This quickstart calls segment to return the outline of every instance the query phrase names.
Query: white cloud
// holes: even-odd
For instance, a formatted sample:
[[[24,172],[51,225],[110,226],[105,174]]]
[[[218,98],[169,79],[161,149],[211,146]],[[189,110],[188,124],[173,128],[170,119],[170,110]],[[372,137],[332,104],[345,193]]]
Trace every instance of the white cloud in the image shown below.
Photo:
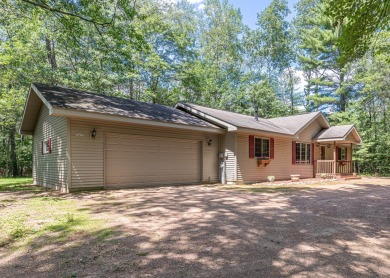
[[[203,4],[199,4],[198,7],[199,10],[203,10],[205,8],[205,4],[201,3]]]
[[[204,1],[205,0],[187,0],[189,3],[194,4],[200,3]]]

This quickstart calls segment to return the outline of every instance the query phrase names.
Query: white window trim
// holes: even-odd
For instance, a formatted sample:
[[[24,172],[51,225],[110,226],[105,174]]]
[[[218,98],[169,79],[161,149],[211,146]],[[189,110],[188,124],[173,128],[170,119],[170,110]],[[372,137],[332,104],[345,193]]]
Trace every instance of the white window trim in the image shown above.
[[[263,156],[256,156],[256,139],[268,140],[268,145],[269,147],[268,154],[269,152],[268,159],[270,159],[271,153],[271,141],[270,139],[272,138],[260,137],[256,137],[255,135],[254,140],[254,154],[255,158],[259,158]],[[261,153],[263,150],[262,148]]]
[[[309,165],[311,164],[311,158],[313,154],[312,155],[311,143],[305,142],[296,142],[296,146],[297,145],[299,144],[301,146],[300,149],[300,153],[299,157],[301,158],[302,154],[302,146],[303,144],[305,147],[305,159],[304,161],[300,160],[297,159],[297,154],[296,152],[296,157],[295,162],[296,164]],[[309,158],[308,155],[307,148],[309,144],[310,156]]]

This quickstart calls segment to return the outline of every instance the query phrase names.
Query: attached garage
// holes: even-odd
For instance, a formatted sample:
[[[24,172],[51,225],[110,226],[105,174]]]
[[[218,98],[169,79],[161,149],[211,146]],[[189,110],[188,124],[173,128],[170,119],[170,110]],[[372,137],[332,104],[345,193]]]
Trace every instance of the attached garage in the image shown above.
[[[105,188],[134,186],[145,185],[185,184],[195,184],[201,182],[201,142],[196,140],[151,136],[129,135],[125,134],[107,133],[104,139]]]
[[[220,135],[224,134],[225,130],[200,118],[175,108],[157,104],[134,101],[129,99],[106,96],[62,87],[39,84],[32,84],[29,93],[20,130],[22,134],[33,135],[33,183],[58,189],[65,192],[109,188],[129,188],[137,186],[160,185],[197,184],[204,182],[219,182],[219,147]]]

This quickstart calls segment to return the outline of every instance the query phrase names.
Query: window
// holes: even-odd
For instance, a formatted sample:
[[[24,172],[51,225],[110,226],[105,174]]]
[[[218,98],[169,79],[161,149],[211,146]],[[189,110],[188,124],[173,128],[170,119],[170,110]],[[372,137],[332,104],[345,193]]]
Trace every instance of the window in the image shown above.
[[[255,157],[267,159],[271,158],[270,157],[270,141],[269,139],[259,138],[255,138]]]
[[[311,144],[301,143],[296,142],[296,163],[299,164],[310,164],[311,162]]]
[[[51,152],[51,139],[49,139],[45,141],[42,141],[42,154],[50,154]]]

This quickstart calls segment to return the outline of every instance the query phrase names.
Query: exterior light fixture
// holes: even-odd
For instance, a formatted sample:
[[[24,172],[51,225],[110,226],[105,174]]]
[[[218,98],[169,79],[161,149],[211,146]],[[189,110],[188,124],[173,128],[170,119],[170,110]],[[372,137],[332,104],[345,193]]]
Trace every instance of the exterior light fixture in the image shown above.
[[[96,135],[96,133],[97,133],[95,128],[91,131],[90,138],[95,139]]]
[[[206,143],[210,146],[212,143],[212,139],[209,139],[208,143]]]

